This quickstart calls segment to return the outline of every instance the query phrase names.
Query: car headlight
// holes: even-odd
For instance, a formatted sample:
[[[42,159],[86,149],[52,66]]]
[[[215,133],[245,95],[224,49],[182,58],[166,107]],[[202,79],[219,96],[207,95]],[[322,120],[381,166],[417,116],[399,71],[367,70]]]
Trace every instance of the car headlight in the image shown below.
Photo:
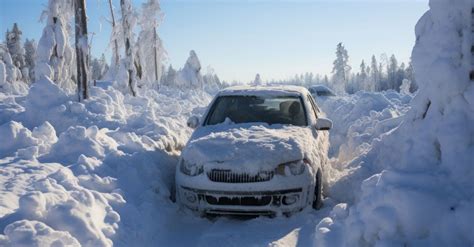
[[[309,163],[305,160],[297,160],[299,161],[294,161],[281,164],[276,168],[276,174],[278,174],[284,176],[295,175],[293,176],[300,175],[305,172],[306,167],[306,163]]]
[[[193,163],[188,162],[183,159],[181,159],[180,166],[180,171],[184,174],[190,176],[195,176],[199,175],[203,173],[203,167],[201,166],[199,166]]]

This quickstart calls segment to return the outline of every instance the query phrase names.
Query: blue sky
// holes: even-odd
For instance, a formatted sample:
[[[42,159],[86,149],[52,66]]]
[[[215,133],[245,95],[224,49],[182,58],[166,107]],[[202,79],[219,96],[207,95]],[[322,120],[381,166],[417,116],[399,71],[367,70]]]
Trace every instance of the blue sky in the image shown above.
[[[323,74],[331,72],[335,49],[338,42],[343,42],[348,50],[352,67],[357,70],[362,59],[369,60],[373,53],[378,57],[381,53],[395,54],[400,61],[408,61],[415,40],[414,26],[419,18],[428,8],[428,0],[299,0],[293,1],[245,0],[161,0],[161,6],[166,18],[159,29],[159,34],[168,53],[170,63],[175,67],[182,67],[191,49],[196,51],[205,71],[209,64],[223,80],[251,81],[256,73],[260,73],[263,80],[287,78],[297,73],[310,72]],[[48,0],[0,0],[0,29],[3,33],[16,21],[23,31],[23,38],[32,38],[39,39],[44,25],[38,21]],[[89,23],[89,31],[93,33],[93,54],[99,57],[101,53],[111,54],[108,42],[110,33],[109,14],[107,0],[87,0]],[[134,4],[138,8],[144,0],[135,0]],[[118,0],[113,0],[118,12]]]

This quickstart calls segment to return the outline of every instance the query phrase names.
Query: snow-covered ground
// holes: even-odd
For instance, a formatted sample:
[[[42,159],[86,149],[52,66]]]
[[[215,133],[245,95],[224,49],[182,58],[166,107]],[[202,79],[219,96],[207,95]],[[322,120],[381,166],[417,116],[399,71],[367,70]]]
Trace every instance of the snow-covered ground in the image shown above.
[[[42,245],[55,242],[93,246],[114,244],[120,246],[141,245],[180,246],[194,244],[205,246],[220,246],[223,240],[230,245],[262,245],[303,246],[312,245],[316,225],[325,217],[339,213],[340,208],[332,209],[336,202],[332,197],[325,199],[325,207],[319,211],[308,210],[290,218],[259,218],[248,220],[229,218],[202,219],[181,211],[169,199],[174,170],[179,152],[191,134],[191,129],[186,127],[186,118],[193,114],[201,114],[212,98],[208,93],[196,91],[186,93],[178,90],[163,88],[158,93],[151,91],[139,97],[128,96],[112,88],[110,82],[91,89],[91,99],[83,103],[75,102],[75,95],[67,95],[49,80],[43,80],[35,83],[26,94],[0,94],[0,132],[2,139],[0,146],[0,184],[0,227],[3,231],[0,240],[2,245],[37,244]],[[375,138],[398,124],[397,118],[406,112],[411,96],[389,92],[385,93],[359,93],[352,96],[334,97],[321,101],[320,105],[335,122],[333,142],[334,183],[346,168],[340,160],[346,161],[365,151]],[[343,141],[349,135],[348,142]]]

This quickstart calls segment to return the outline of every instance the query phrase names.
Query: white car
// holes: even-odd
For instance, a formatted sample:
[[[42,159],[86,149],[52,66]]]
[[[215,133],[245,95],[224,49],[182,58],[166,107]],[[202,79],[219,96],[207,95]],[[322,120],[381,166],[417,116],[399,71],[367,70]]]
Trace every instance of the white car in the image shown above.
[[[188,120],[188,126],[196,129],[183,150],[176,171],[176,199],[179,204],[201,214],[258,215],[290,215],[310,206],[318,210],[322,205],[322,188],[329,144],[327,131],[332,127],[332,122],[324,118],[308,90],[302,87],[290,86],[281,86],[277,87],[234,87],[222,90],[218,93],[201,119],[194,116]]]

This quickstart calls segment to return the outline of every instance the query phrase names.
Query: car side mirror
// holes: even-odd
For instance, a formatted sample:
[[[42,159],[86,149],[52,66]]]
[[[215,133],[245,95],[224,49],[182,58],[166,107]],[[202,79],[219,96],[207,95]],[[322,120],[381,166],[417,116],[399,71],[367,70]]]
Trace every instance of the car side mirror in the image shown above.
[[[187,126],[193,129],[195,129],[199,126],[200,122],[199,118],[196,116],[191,116],[187,121]]]
[[[333,125],[332,121],[328,119],[324,118],[317,118],[315,126],[316,130],[321,130],[326,131],[331,129]]]

